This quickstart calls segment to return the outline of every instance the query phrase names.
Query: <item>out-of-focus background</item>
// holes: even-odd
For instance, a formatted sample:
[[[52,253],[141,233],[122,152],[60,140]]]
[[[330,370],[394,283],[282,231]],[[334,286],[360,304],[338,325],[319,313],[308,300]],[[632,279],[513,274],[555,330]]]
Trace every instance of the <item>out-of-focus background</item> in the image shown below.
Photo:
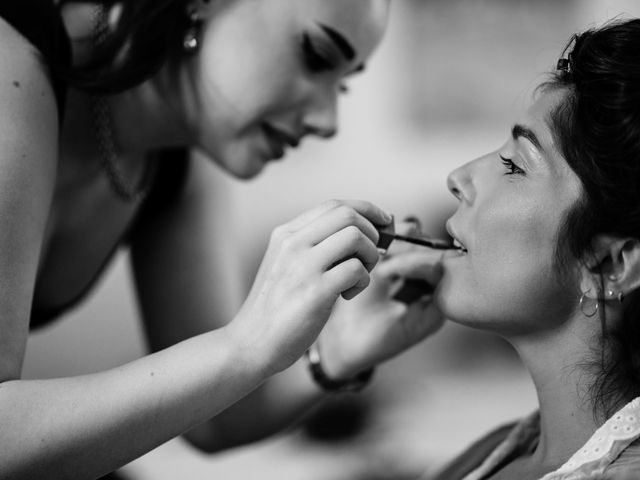
[[[258,180],[246,183],[226,181],[235,202],[234,219],[241,235],[230,239],[230,253],[241,256],[247,282],[255,270],[272,227],[327,198],[365,198],[402,217],[412,214],[421,218],[428,233],[442,233],[443,221],[456,205],[444,186],[447,173],[453,168],[499,146],[506,139],[510,123],[529,103],[533,89],[553,66],[569,38],[575,32],[621,15],[640,16],[640,1],[631,0],[398,0],[392,2],[392,15],[387,36],[363,76],[351,82],[352,91],[341,105],[341,134],[328,143],[309,141],[282,165],[271,166]],[[529,413],[537,405],[533,389],[513,350],[497,337],[448,324],[437,335],[378,369],[374,383],[357,397],[337,399],[315,417],[315,425],[345,424],[358,417],[360,428],[351,435],[324,441],[299,429],[257,444],[209,457],[195,453],[179,439],[167,443],[124,469],[133,480],[207,479],[212,478],[237,479],[322,480],[408,478],[418,472],[434,472],[472,440],[498,424]],[[126,254],[122,254],[91,299],[61,321],[31,336],[23,374],[28,378],[56,377],[100,371],[140,357],[145,350],[132,296]]]

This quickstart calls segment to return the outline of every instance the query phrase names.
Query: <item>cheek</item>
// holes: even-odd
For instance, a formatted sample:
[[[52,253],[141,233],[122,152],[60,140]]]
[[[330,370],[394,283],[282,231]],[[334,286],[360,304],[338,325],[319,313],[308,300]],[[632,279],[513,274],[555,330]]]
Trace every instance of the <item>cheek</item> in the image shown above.
[[[201,54],[193,71],[192,85],[196,88],[191,126],[200,147],[211,156],[224,163],[233,162],[254,157],[257,151],[265,149],[261,124],[278,109],[293,109],[292,103],[296,97],[293,75],[287,73],[291,69],[285,64],[275,69],[267,56],[254,55],[238,63],[238,57],[227,52],[213,52],[205,50]],[[215,59],[220,59],[222,67],[213,60],[209,60],[207,55]],[[229,67],[223,68],[228,61]],[[253,176],[255,168],[251,169]]]
[[[555,250],[557,223],[554,219],[555,215],[550,213],[548,209],[531,202],[523,202],[518,198],[512,202],[505,201],[495,208],[479,208],[487,214],[477,216],[473,225],[472,260],[475,268],[497,278],[537,276],[546,272],[548,266],[553,260]]]
[[[225,35],[224,31],[214,33],[208,36],[199,54],[198,62],[200,75],[194,79],[194,83],[201,94],[201,107],[219,123],[232,126],[234,130],[241,132],[252,127],[266,116],[276,111],[290,109],[296,101],[302,72],[300,62],[291,40],[271,33],[254,34],[251,38],[234,38],[239,34],[235,30]]]
[[[551,321],[567,308],[565,302],[559,300],[563,293],[555,262],[556,233],[559,220],[558,212],[539,204],[523,200],[521,195],[510,201],[505,201],[491,207],[478,205],[478,211],[487,213],[476,216],[470,226],[472,242],[468,245],[470,252],[467,256],[445,263],[445,273],[440,293],[441,308],[454,318],[465,322],[505,322],[513,326],[528,322]]]
[[[242,63],[238,62],[228,69],[221,68],[211,61],[203,66],[202,86],[210,100],[215,104],[211,107],[221,108],[238,116],[248,117],[268,111],[276,106],[290,103],[293,97],[295,73],[291,65],[275,64],[262,56],[254,59],[245,59]]]

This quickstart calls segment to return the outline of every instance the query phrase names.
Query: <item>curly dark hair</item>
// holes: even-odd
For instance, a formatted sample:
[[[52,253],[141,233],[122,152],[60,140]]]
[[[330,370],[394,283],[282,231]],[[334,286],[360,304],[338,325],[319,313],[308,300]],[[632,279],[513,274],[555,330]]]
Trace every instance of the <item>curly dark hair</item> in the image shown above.
[[[551,115],[550,121],[557,145],[570,167],[582,182],[585,197],[569,211],[559,238],[575,258],[587,258],[592,246],[592,241],[597,234],[609,234],[622,237],[640,238],[640,19],[621,20],[617,19],[599,28],[590,29],[572,38],[565,50],[570,52],[550,81],[543,84],[543,88],[563,88],[568,92]],[[600,309],[603,337],[597,356],[594,385],[591,390],[596,410],[608,415],[621,404],[640,394],[640,295],[636,292],[630,292],[623,303],[623,320],[617,325],[607,325],[603,308]]]

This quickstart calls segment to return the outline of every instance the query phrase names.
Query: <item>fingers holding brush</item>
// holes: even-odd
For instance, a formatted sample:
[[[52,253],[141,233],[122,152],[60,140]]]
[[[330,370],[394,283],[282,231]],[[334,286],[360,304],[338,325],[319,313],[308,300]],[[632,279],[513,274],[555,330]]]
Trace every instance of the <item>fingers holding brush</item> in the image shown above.
[[[441,275],[439,268],[442,250],[455,248],[449,239],[443,239],[427,237],[421,234],[421,226],[419,220],[415,217],[407,217],[404,221],[397,224],[393,223],[380,230],[380,238],[377,246],[383,253],[382,261],[378,269],[378,275],[391,279],[395,282],[392,298],[397,301],[407,304],[430,298]]]

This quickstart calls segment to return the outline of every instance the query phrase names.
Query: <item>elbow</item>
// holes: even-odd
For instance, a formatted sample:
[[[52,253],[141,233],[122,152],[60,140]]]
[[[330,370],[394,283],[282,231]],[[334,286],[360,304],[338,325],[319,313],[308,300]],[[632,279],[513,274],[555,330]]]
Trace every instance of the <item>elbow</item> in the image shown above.
[[[230,443],[224,441],[221,436],[212,431],[213,429],[201,426],[193,429],[183,434],[183,437],[189,444],[200,452],[208,454],[218,453],[231,447]]]
[[[266,437],[266,435],[246,437],[236,432],[222,432],[220,428],[215,428],[211,425],[206,423],[183,434],[183,438],[192,446],[202,453],[213,454],[258,441]]]

